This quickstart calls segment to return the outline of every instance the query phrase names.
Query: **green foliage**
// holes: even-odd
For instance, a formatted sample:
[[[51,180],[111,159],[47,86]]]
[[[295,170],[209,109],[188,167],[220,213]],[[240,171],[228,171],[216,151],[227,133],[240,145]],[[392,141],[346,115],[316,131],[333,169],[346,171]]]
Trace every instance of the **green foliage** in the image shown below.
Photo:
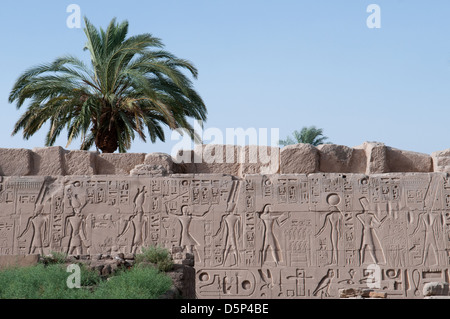
[[[162,272],[167,272],[173,269],[174,263],[173,265],[173,260],[169,259],[164,259],[166,260],[162,260],[157,263],[158,270],[160,270]]]
[[[128,270],[122,270],[107,280],[102,280],[101,276],[95,271],[89,269],[83,264],[79,264],[81,272],[81,288],[73,288],[71,289],[67,287],[67,280],[70,273],[67,272],[65,265],[59,264],[38,265],[29,267],[7,269],[0,271],[0,299],[103,299],[150,298],[152,299],[157,298],[166,292],[172,286],[172,281],[170,277],[153,267],[145,267],[135,266]]]
[[[151,246],[146,248],[144,246],[142,249],[142,253],[135,256],[135,260],[137,264],[144,262],[152,263],[156,265],[159,270],[165,272],[171,270],[173,267],[173,261],[171,257],[170,253],[166,248],[155,246]]]
[[[66,262],[67,260],[67,254],[63,252],[51,252],[50,255],[41,257],[41,263],[46,264],[44,265],[55,264],[62,264]]]
[[[289,136],[284,140],[280,140],[279,143],[280,145],[284,146],[301,143],[310,144],[316,146],[322,144],[328,144],[332,142],[325,142],[329,138],[323,135],[323,129],[319,129],[314,126],[308,127],[303,127],[300,132],[296,130],[293,133],[293,138]]]
[[[83,263],[77,263],[80,267],[81,273],[81,287],[90,287],[95,288],[96,286],[102,282],[102,278],[96,270],[90,269]]]
[[[122,270],[108,280],[109,281],[102,281],[94,292],[94,297],[101,299],[154,299],[159,297],[171,288],[172,282],[171,278],[154,267],[148,267],[137,265],[129,270]]]
[[[29,100],[27,109],[14,126],[13,136],[22,130],[24,139],[28,139],[38,131],[46,122],[50,122],[49,130],[46,137],[45,146],[52,146],[62,131],[67,128],[68,146],[73,139],[81,137],[82,142],[81,149],[88,150],[94,145],[103,152],[111,153],[117,150],[124,152],[129,149],[136,135],[146,142],[147,134],[153,143],[158,139],[165,141],[163,126],[173,129],[179,128],[188,133],[192,138],[199,140],[187,118],[205,121],[207,112],[204,101],[193,88],[191,80],[185,75],[184,71],[197,79],[198,72],[191,62],[179,58],[164,50],[161,40],[149,34],[144,34],[128,37],[128,21],[116,23],[116,18],[112,20],[106,30],[96,28],[85,18],[85,32],[87,39],[85,49],[89,52],[91,59],[90,65],[85,64],[82,60],[70,55],[60,57],[50,63],[38,65],[27,70],[18,78],[9,95],[9,103],[15,103],[18,110]]]
[[[85,289],[72,289],[68,288],[66,282],[69,274],[63,266],[59,264],[54,264],[46,266],[41,263],[35,266],[20,268],[12,268],[0,271],[0,299],[68,299],[91,298],[90,292]],[[82,276],[83,279],[83,271]]]

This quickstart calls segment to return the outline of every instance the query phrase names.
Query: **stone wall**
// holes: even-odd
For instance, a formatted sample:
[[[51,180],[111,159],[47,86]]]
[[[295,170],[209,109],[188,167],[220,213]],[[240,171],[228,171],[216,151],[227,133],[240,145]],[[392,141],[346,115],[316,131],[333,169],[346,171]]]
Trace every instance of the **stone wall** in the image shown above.
[[[279,174],[342,173],[372,174],[398,172],[450,172],[450,149],[435,152],[430,155],[426,154],[396,149],[377,142],[366,142],[361,145],[351,148],[343,145],[325,144],[316,147],[308,144],[297,144],[279,148],[275,147],[218,145],[199,145],[193,150],[180,151],[174,159],[166,153],[127,153],[101,154],[97,152],[74,150],[70,151],[59,147],[34,148],[33,150],[0,148],[0,176],[56,176],[79,175],[143,175],[181,173],[228,174],[242,178],[247,174]]]
[[[302,144],[265,150],[258,147],[202,146],[173,158],[163,153],[137,154],[99,154],[95,152],[69,151],[57,147],[28,150],[16,149],[0,149],[0,255],[48,254],[54,251],[62,251],[71,255],[132,254],[143,246],[160,245],[168,248],[181,247],[181,252],[195,257],[195,289],[197,298],[334,298],[354,296],[381,298],[423,298],[426,285],[435,282],[449,283],[450,267],[450,181],[445,160],[450,153],[445,151],[428,155],[394,149],[379,143],[365,143],[359,147],[352,148],[336,145],[313,146]],[[181,157],[193,159],[192,163],[180,163]]]

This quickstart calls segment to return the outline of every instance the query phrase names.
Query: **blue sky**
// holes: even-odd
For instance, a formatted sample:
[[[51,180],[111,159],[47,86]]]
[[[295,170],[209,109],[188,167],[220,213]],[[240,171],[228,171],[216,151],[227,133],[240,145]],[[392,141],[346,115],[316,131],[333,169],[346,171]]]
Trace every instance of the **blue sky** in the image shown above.
[[[72,3],[80,6],[82,15],[87,17],[97,26],[105,27],[113,17],[130,22],[130,34],[149,33],[162,39],[168,51],[193,62],[199,71],[199,77],[193,84],[206,103],[209,113],[205,128],[217,128],[225,134],[226,128],[278,128],[281,139],[304,126],[314,125],[323,129],[331,142],[352,147],[367,141],[378,141],[397,148],[426,153],[450,148],[450,128],[448,124],[450,111],[450,1],[446,0],[307,0],[277,1],[231,0],[107,1],[61,0],[25,1],[3,2],[0,11],[0,23],[2,31],[0,86],[0,125],[1,147],[28,148],[44,146],[44,130],[25,142],[20,134],[10,137],[13,125],[23,111],[8,103],[8,95],[17,77],[26,69],[37,64],[51,61],[57,57],[68,53],[87,59],[87,52],[82,51],[85,40],[83,30],[67,28],[67,6]],[[171,141],[171,134],[168,130],[166,143],[143,143],[137,138],[129,152],[170,152],[179,140]],[[381,9],[381,29],[369,29],[365,23],[369,15],[366,11],[368,4],[377,4]],[[66,147],[66,135],[64,131],[56,145]],[[80,146],[76,140],[67,149],[76,149]]]

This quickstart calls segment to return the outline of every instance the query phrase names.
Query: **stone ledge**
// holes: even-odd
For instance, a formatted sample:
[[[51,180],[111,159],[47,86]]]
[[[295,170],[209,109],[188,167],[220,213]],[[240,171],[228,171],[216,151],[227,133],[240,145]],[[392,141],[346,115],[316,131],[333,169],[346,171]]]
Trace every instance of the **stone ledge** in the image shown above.
[[[33,266],[38,264],[40,258],[40,254],[33,254],[29,255],[0,255],[0,269],[2,269],[14,267],[22,267]]]
[[[427,154],[397,149],[378,142],[365,142],[361,145],[353,147],[331,144],[315,146],[308,144],[289,145],[282,148],[252,145],[248,146],[208,144],[196,146],[194,150],[180,150],[175,157],[162,153],[124,153],[102,154],[94,151],[66,150],[59,146],[49,147],[38,147],[31,150],[23,149],[0,148],[0,176],[60,176],[83,175],[111,175],[128,176],[136,167],[139,172],[144,168],[162,166],[166,174],[207,174],[222,173],[240,177],[250,174],[278,174],[342,173],[373,174],[396,173],[418,173],[439,172],[450,173],[450,149]]]
[[[98,175],[129,175],[130,173],[136,166],[144,163],[145,153],[114,153],[110,154],[99,154],[96,158],[96,171]]]
[[[26,149],[20,149],[0,148],[0,175],[5,176],[24,176],[33,174],[33,165],[32,161],[33,151]]]

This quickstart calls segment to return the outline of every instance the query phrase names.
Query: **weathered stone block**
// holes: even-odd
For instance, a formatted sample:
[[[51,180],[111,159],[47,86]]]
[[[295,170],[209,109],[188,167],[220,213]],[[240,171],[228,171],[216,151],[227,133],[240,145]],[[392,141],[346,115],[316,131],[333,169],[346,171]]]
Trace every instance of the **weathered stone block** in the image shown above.
[[[385,173],[389,172],[386,150],[386,146],[382,143],[376,142],[364,142],[363,144],[353,148],[360,149],[364,150],[366,157],[366,174],[374,174]]]
[[[73,150],[65,153],[65,171],[66,175],[96,175],[96,168],[95,170],[96,162],[97,152],[86,151],[80,150]]]
[[[197,145],[193,151],[186,150],[180,151],[176,158],[176,162],[183,167],[183,173],[190,173],[201,174],[205,173],[210,174],[220,173],[233,175],[235,176],[239,176],[240,164],[239,162],[241,146],[231,145],[204,144],[202,145]]]
[[[32,152],[27,149],[20,149],[0,148],[0,175],[5,176],[22,176],[29,175],[32,171]]]
[[[387,167],[388,165],[389,172],[424,172],[424,173],[433,171],[433,163],[431,155],[409,151],[405,151],[389,147],[386,147]]]
[[[38,264],[40,255],[38,254],[30,254],[28,255],[0,255],[0,269],[2,269],[14,267],[22,267],[33,266],[37,264]]]
[[[322,145],[316,146],[320,153],[319,160],[319,172],[342,173],[365,173],[366,169],[366,155],[364,151],[360,149],[355,149],[345,146],[341,145],[329,144],[324,144]]]
[[[146,154],[144,160],[144,164],[149,165],[160,165],[170,174],[174,172],[174,165],[172,157],[168,154],[164,153],[156,152],[154,153],[150,153]]]
[[[172,157],[174,168],[174,173],[188,174],[195,173],[196,169],[195,164],[196,160],[195,159],[195,155],[194,150],[178,150],[175,156]]]
[[[290,173],[305,174],[319,172],[319,150],[315,146],[308,144],[296,144],[294,145],[289,145],[282,148],[280,154],[280,172],[283,174],[292,174]]]
[[[96,169],[98,175],[129,175],[131,170],[136,166],[144,163],[145,153],[102,153],[97,156],[96,163]]]
[[[65,175],[65,157],[66,151],[62,147],[56,146],[51,147],[43,147],[33,148],[32,158],[33,166],[32,170],[31,175],[50,176],[54,176]]]
[[[279,173],[280,165],[280,148],[276,147],[264,146],[250,145],[248,146],[241,147],[240,152],[240,156],[239,161],[240,165],[239,176],[243,177],[247,174],[275,174]]]
[[[130,171],[130,175],[135,176],[165,176],[169,174],[169,173],[164,166],[160,165],[142,164],[140,164],[136,166]]]
[[[235,145],[228,145],[208,144],[206,145],[197,145],[194,150],[195,156],[202,159],[202,161],[196,165],[196,173],[209,173],[207,174],[221,173],[239,176],[239,171],[240,165],[239,161],[241,149],[241,146]]]
[[[450,149],[445,150],[433,152],[431,155],[433,163],[433,171],[436,172],[450,172]]]

